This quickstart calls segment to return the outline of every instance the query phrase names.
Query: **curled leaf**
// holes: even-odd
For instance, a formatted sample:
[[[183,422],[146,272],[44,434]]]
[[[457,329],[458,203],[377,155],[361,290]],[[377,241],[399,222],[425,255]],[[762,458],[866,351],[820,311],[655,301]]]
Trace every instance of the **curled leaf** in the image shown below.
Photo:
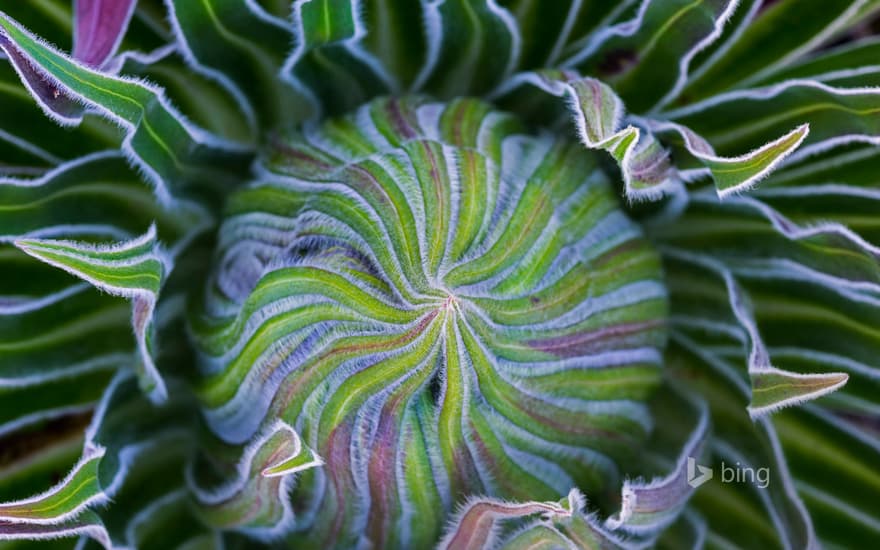
[[[688,152],[701,162],[710,173],[714,181],[717,194],[721,198],[750,189],[759,181],[768,175],[789,155],[802,143],[809,133],[809,124],[802,124],[781,137],[750,152],[736,157],[720,157],[706,140],[684,126],[670,122],[646,121],[645,126],[658,133],[670,130],[677,132],[682,138]]]
[[[596,515],[585,513],[586,502],[582,492],[573,488],[564,499],[554,502],[506,502],[488,498],[472,498],[463,507],[450,524],[447,532],[438,545],[438,550],[487,550],[495,548],[506,550],[523,550],[569,548],[585,548],[599,550],[643,548],[646,543],[636,540],[624,540],[602,526]],[[516,529],[509,529],[515,522],[522,525]],[[528,520],[532,515],[538,517]]]
[[[623,103],[611,87],[595,79],[581,77],[569,71],[545,70],[518,76],[499,93],[504,93],[522,84],[531,84],[552,95],[568,98],[575,117],[575,123],[582,142],[588,148],[605,150],[617,161],[623,178],[625,195],[630,201],[651,200],[679,189],[686,178],[671,163],[669,153],[659,141],[657,136],[666,131],[675,131],[684,139],[685,151],[702,164],[713,179],[720,198],[749,188],[766,176],[800,145],[809,131],[808,125],[803,124],[781,137],[746,154],[734,157],[719,157],[707,141],[689,129],[679,124],[633,116],[625,117]]]
[[[695,463],[705,455],[706,445],[710,435],[708,407],[702,402],[686,403],[696,414],[696,421],[688,439],[684,443],[674,466],[666,476],[646,482],[642,480],[627,480],[622,489],[622,505],[619,513],[607,520],[605,526],[611,530],[618,530],[644,536],[655,536],[679,517],[695,488],[691,478]]]
[[[729,306],[745,336],[749,349],[747,369],[751,384],[751,402],[748,408],[750,416],[757,418],[787,406],[818,398],[843,386],[849,378],[846,373],[835,372],[819,374],[806,374],[794,373],[773,367],[770,361],[770,357],[755,320],[751,302],[748,295],[741,287],[731,270],[721,262],[708,256],[702,256],[679,250],[668,249],[666,253],[674,258],[692,263],[714,272],[723,279],[725,286]]]
[[[453,526],[438,544],[438,550],[479,550],[492,547],[497,536],[498,522],[540,514],[547,518],[551,517],[571,515],[572,510],[564,507],[561,503],[549,502],[528,502],[522,503],[508,502],[486,497],[469,499],[452,521]]]
[[[199,515],[210,525],[224,529],[236,530],[261,539],[270,539],[290,531],[294,526],[294,517],[288,494],[297,472],[320,466],[324,463],[312,450],[302,444],[300,437],[294,429],[279,419],[257,436],[245,449],[237,467],[237,477],[225,485],[212,490],[204,489],[190,475],[190,486],[197,502]]]
[[[154,348],[153,317],[159,291],[165,278],[172,268],[171,260],[161,248],[157,240],[155,226],[151,226],[147,233],[136,239],[107,246],[95,245],[79,242],[44,239],[20,239],[14,242],[16,246],[29,255],[87,281],[100,290],[132,300],[132,324],[138,347],[140,359],[139,375],[142,386],[153,401],[164,401],[167,396],[164,382],[153,361]]]
[[[95,446],[91,447],[87,446],[82,457],[67,476],[53,488],[39,495],[13,502],[0,504],[0,539],[7,528],[11,529],[22,524],[48,525],[61,524],[76,517],[80,512],[89,506],[106,502],[108,498],[102,489],[98,480],[98,466],[105,453],[105,448]]]
[[[574,113],[574,121],[581,141],[588,149],[601,149],[607,151],[619,164],[624,182],[624,192],[628,200],[634,201],[655,199],[674,190],[681,182],[668,157],[668,153],[652,135],[633,125],[622,126],[624,119],[624,104],[609,86],[593,78],[581,78],[573,73],[558,71],[542,71],[521,77],[525,81],[553,95],[567,98]]]

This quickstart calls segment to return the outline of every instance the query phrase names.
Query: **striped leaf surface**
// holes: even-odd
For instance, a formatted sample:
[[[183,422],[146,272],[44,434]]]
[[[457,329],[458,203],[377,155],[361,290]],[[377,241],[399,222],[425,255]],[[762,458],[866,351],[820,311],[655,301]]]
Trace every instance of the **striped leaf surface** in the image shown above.
[[[460,100],[446,106],[417,99],[376,101],[345,117],[275,143],[258,182],[231,198],[209,297],[196,323],[207,378],[200,391],[210,426],[228,442],[250,439],[265,418],[279,417],[301,428],[303,436],[327,464],[296,492],[318,510],[308,537],[311,544],[348,545],[349,526],[365,520],[371,539],[393,546],[422,546],[436,537],[459,494],[491,494],[517,499],[550,498],[576,485],[598,492],[620,474],[616,463],[634,452],[652,423],[642,402],[658,381],[666,302],[657,258],[636,227],[623,215],[592,155],[569,141],[524,134],[514,120],[474,100]],[[400,520],[409,525],[403,532],[392,527]],[[408,464],[404,473],[387,467]]]
[[[3,3],[0,19],[0,506],[0,548],[203,548],[771,548],[870,547],[878,538],[880,247],[877,0],[139,0],[30,0]],[[767,483],[723,481],[729,465],[768,473]],[[690,465],[713,468],[715,477],[696,488],[688,482]]]

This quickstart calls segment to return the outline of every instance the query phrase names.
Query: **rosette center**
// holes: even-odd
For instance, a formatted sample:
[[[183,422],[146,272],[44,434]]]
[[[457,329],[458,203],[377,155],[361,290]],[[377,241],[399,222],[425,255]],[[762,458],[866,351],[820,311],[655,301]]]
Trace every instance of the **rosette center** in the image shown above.
[[[451,511],[467,495],[486,494],[521,500],[559,499],[575,486],[597,496],[618,480],[618,464],[632,454],[651,426],[644,401],[659,380],[668,302],[658,257],[637,226],[625,214],[595,156],[576,143],[550,134],[530,133],[516,119],[474,99],[443,104],[408,98],[376,100],[347,116],[275,138],[253,184],[232,197],[220,235],[217,267],[203,310],[194,327],[207,374],[201,394],[209,424],[224,440],[246,442],[265,423],[280,417],[300,431],[305,442],[322,457],[326,465],[305,476],[293,496],[295,506],[311,524],[309,534],[332,546],[366,531],[379,546],[430,547]]]

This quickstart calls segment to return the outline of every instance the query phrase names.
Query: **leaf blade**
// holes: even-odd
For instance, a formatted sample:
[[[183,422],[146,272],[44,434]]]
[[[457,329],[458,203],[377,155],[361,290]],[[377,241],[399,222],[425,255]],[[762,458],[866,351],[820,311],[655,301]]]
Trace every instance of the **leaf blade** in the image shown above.
[[[235,144],[224,142],[191,125],[168,102],[161,90],[138,81],[97,72],[82,65],[42,42],[4,14],[0,14],[0,45],[5,49],[24,80],[36,78],[45,84],[40,88],[30,88],[47,113],[63,124],[74,124],[80,121],[82,109],[70,111],[74,105],[93,108],[124,129],[127,135],[122,148],[134,161],[153,185],[161,202],[169,204],[178,187],[227,184],[245,169],[249,156],[246,150]]]
[[[102,290],[132,300],[132,325],[138,345],[140,360],[139,374],[143,387],[154,401],[160,402],[168,398],[165,384],[155,365],[153,358],[154,349],[153,318],[160,288],[172,264],[158,244],[155,226],[151,226],[147,233],[140,238],[110,246],[100,247],[84,243],[41,239],[21,239],[14,242],[18,248],[29,255],[83,279]]]

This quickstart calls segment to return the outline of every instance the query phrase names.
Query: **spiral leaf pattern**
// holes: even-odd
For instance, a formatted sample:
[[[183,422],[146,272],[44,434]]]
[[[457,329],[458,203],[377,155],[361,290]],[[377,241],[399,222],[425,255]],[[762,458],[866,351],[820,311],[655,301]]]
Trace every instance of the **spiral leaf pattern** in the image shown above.
[[[637,225],[625,216],[596,156],[573,141],[555,135],[530,133],[513,117],[471,98],[443,104],[414,97],[375,100],[349,115],[275,138],[259,167],[256,181],[230,198],[219,239],[214,276],[191,324],[200,348],[203,381],[198,391],[210,426],[225,441],[238,444],[251,440],[263,426],[280,419],[292,426],[325,464],[304,474],[293,494],[298,527],[309,529],[308,542],[324,547],[350,546],[363,536],[379,547],[430,547],[437,539],[450,512],[471,495],[486,495],[526,501],[558,500],[576,486],[598,496],[614,490],[620,464],[632,455],[652,423],[644,400],[659,381],[667,303],[659,259]]]

